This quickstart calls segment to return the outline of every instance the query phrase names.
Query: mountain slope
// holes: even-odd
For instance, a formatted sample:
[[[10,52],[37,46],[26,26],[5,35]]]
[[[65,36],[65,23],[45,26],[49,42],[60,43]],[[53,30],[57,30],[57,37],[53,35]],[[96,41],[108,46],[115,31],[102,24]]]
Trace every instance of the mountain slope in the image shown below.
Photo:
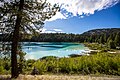
[[[103,29],[96,29],[90,30],[86,32],[85,32],[82,34],[80,35],[88,35],[86,36],[94,35],[98,35],[107,34],[108,35],[120,32],[120,28],[105,28]]]

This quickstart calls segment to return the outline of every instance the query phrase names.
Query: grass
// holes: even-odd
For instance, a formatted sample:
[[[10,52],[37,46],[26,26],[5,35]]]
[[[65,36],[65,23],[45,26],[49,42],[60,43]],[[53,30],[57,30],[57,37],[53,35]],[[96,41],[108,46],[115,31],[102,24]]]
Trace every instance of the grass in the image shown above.
[[[108,48],[107,44],[103,44],[95,43],[84,43],[85,46],[92,50],[97,50],[99,52],[108,52],[119,53],[120,55],[120,49],[112,49]]]
[[[20,76],[16,79],[11,79],[14,80],[120,80],[120,76],[98,76],[86,75],[88,76],[80,75],[33,75],[35,76],[29,75],[18,75]],[[10,75],[1,75],[0,78],[0,80],[11,80]]]
[[[52,57],[54,58],[49,57],[45,59],[33,61],[34,60],[28,60],[24,63],[23,68],[23,74],[29,74],[27,75],[31,74],[31,71],[32,73],[35,66],[36,70],[38,73],[43,75],[44,74],[50,73],[54,74],[58,73],[67,74],[80,74],[84,75],[95,74],[99,74],[112,75],[116,75],[120,76],[120,54],[112,54],[105,52],[101,52],[93,55],[87,56],[76,57],[72,58],[56,58]],[[9,72],[11,68],[9,64],[8,66],[5,60],[5,62],[1,60],[0,61],[0,74],[11,74],[7,72],[9,69]]]

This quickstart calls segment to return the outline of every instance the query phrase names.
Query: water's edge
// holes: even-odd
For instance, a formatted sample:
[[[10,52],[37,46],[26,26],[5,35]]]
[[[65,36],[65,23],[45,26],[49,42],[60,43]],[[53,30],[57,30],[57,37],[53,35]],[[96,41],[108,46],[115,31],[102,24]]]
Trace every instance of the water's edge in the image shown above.
[[[27,53],[25,57],[27,59],[38,59],[46,56],[50,56],[63,57],[68,57],[68,55],[75,54],[83,55],[86,53],[84,52],[89,52],[89,49],[88,48],[83,45],[85,44],[79,43],[65,42],[24,42],[22,49],[23,51]]]

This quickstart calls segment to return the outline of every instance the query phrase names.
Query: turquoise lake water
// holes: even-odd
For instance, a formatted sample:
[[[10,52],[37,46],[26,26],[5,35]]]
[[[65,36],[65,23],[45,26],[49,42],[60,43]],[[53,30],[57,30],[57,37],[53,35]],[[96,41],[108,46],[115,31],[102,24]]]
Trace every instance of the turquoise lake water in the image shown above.
[[[84,54],[81,52],[86,51],[84,50],[88,48],[86,47],[82,44],[78,43],[74,43],[60,42],[32,42],[28,43],[30,42],[25,42],[23,45],[22,50],[27,53],[25,57],[27,59],[37,59],[41,58],[45,56],[51,56],[64,57],[68,57],[68,55],[73,54]]]

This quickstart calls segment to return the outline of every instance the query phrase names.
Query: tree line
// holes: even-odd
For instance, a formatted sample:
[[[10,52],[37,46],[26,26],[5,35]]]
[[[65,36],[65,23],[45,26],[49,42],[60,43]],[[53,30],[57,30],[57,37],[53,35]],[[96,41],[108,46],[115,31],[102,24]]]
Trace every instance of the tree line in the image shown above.
[[[72,34],[60,33],[43,33],[39,35],[35,36],[31,36],[31,37],[30,39],[30,34],[29,36],[24,38],[22,41],[38,42],[78,42],[82,43],[86,42],[91,43],[99,43],[104,45],[108,45],[109,48],[114,49],[117,47],[120,47],[120,32],[116,32],[107,34],[106,33],[98,35],[88,35],[78,34],[74,34],[70,33]]]
[[[78,34],[74,34],[70,33],[72,34],[62,33],[42,33],[38,35],[33,35],[29,34],[22,36],[24,35],[21,35],[22,37],[21,41],[24,42],[78,42],[82,43],[86,42],[91,43],[99,43],[104,45],[108,45],[109,48],[115,49],[115,48],[120,46],[120,32],[113,32],[115,33],[105,34],[107,33],[96,35],[88,35]],[[5,37],[4,41],[5,40],[6,41],[10,41],[11,39],[11,37]],[[3,36],[2,34],[0,37],[0,40],[2,40]],[[6,36],[5,34],[4,36]]]

